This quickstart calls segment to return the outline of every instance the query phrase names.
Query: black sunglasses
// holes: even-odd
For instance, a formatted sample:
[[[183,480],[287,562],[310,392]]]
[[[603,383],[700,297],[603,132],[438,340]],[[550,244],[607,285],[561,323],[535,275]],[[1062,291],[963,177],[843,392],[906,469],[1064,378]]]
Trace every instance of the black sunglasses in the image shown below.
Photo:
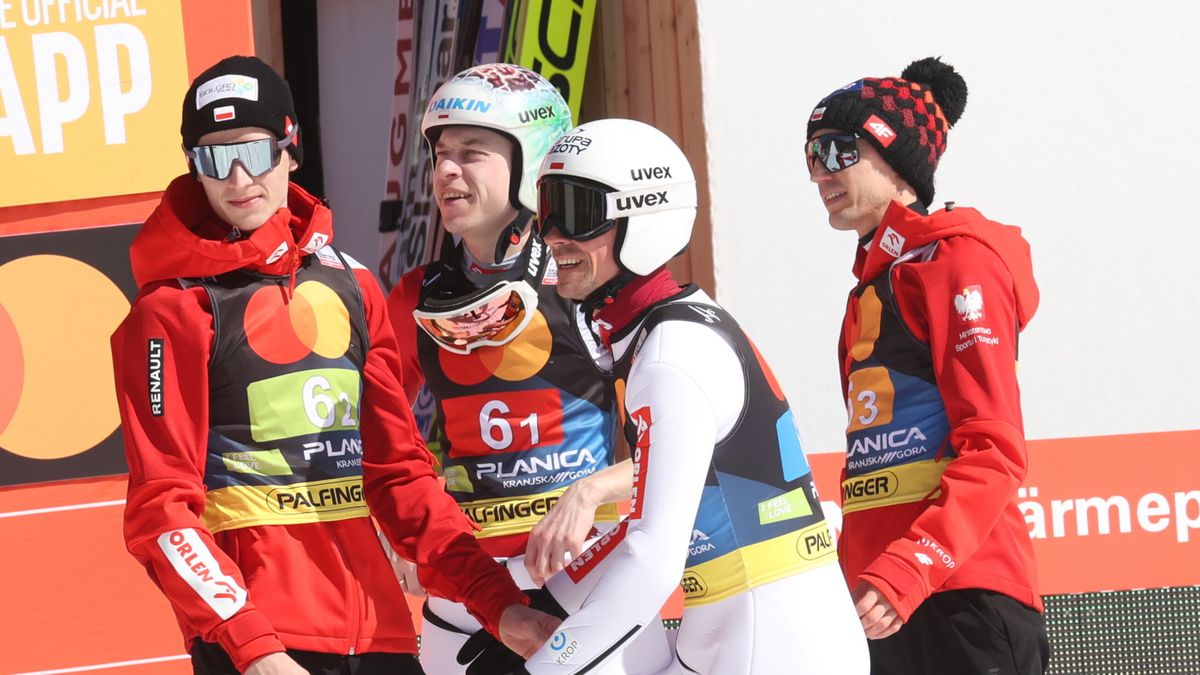
[[[818,160],[824,168],[832,174],[850,167],[857,163],[860,158],[858,143],[861,137],[856,134],[834,132],[820,135],[813,138],[806,143],[805,152],[810,174],[814,171]]]

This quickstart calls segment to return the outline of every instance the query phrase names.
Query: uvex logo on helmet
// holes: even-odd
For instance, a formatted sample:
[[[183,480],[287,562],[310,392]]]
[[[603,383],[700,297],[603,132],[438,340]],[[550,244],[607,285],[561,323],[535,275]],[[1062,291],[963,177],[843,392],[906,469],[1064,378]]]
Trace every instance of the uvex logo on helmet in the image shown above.
[[[628,211],[645,207],[669,204],[669,201],[666,190],[644,194],[636,194],[623,197],[617,197],[616,202],[616,207],[617,211]]]
[[[538,120],[556,118],[555,110],[550,106],[543,106],[538,108],[530,110],[526,110],[519,113],[518,118],[521,123],[527,123]]]
[[[670,166],[657,166],[652,167],[630,169],[630,173],[632,180],[637,181],[652,179],[664,179],[672,177]]]

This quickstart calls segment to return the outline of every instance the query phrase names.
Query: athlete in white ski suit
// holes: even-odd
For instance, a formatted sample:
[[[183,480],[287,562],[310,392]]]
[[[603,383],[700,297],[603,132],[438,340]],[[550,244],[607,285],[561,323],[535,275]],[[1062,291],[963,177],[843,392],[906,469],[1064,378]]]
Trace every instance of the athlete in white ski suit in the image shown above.
[[[617,655],[637,632],[657,620],[655,615],[682,578],[686,608],[678,636],[676,664],[662,672],[693,672],[719,675],[801,673],[868,673],[867,645],[847,590],[786,399],[762,358],[731,317],[698,287],[679,288],[663,265],[687,246],[696,212],[695,181],[686,157],[670,139],[651,126],[628,120],[603,120],[579,126],[558,142],[544,160],[539,179],[539,227],[558,264],[558,290],[563,296],[580,298],[602,342],[611,348],[625,424],[633,451],[635,474],[630,517],[547,582],[546,588],[570,615],[526,665],[531,674],[588,672]]]

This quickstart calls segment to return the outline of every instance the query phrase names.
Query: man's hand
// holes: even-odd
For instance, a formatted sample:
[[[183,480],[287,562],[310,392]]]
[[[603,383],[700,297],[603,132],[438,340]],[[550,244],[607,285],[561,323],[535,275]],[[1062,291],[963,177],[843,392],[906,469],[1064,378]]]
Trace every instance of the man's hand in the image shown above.
[[[400,583],[402,588],[410,595],[418,597],[422,597],[426,596],[426,592],[418,579],[417,568],[416,564],[398,556],[392,560],[392,566]]]
[[[582,553],[584,544],[593,526],[597,506],[585,484],[577,483],[570,486],[541,521],[531,530],[524,559],[524,564],[534,583],[541,587],[545,580],[565,567],[568,560],[573,559]]]
[[[552,575],[562,570],[569,561],[582,553],[584,544],[594,524],[596,509],[601,505],[631,498],[633,477],[632,461],[626,460],[596,472],[570,486],[542,520],[531,530],[524,560],[526,569],[535,583],[541,585]]]
[[[865,581],[859,583],[852,594],[856,609],[864,630],[866,637],[870,639],[880,639],[888,637],[896,632],[902,627],[903,623],[889,600],[872,585]]]
[[[289,655],[283,652],[276,652],[262,657],[252,662],[243,675],[309,675],[308,671],[295,662]]]
[[[418,578],[416,564],[401,557],[394,549],[382,531],[377,531],[378,537],[396,576],[403,590],[410,595],[418,597],[424,597],[426,593]]]
[[[562,622],[560,618],[531,607],[515,604],[505,609],[499,624],[500,640],[510,649],[528,660],[554,633]]]

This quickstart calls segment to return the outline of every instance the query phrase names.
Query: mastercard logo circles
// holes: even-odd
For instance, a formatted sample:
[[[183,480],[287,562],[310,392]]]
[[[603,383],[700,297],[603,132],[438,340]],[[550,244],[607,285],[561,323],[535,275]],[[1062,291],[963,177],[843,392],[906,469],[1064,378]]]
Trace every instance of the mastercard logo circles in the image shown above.
[[[250,297],[244,317],[244,327],[249,345],[256,354],[268,362],[284,365],[297,362],[311,353],[330,359],[341,357],[349,348],[351,332],[348,309],[335,292],[327,286],[317,281],[306,281],[296,287],[290,299],[286,288],[272,285],[259,289]]]
[[[450,380],[460,385],[469,386],[479,384],[493,375],[503,380],[514,382],[526,380],[540,372],[549,359],[553,344],[551,333],[546,319],[540,311],[535,311],[529,323],[517,337],[505,345],[480,347],[465,355],[453,353],[443,349],[438,350],[441,369]]]
[[[18,258],[0,266],[0,448],[26,458],[49,460],[73,456],[91,449],[110,435],[119,425],[109,338],[129,311],[129,302],[113,282],[99,270],[72,258],[54,255],[38,255]]]

